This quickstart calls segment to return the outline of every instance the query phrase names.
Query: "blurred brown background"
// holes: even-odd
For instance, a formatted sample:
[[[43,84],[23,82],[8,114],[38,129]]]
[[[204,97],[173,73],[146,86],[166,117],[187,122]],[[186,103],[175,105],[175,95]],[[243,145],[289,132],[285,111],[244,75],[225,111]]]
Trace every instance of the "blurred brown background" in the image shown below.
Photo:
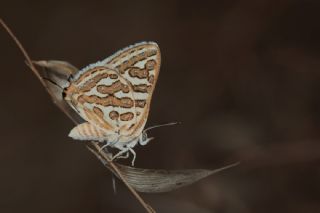
[[[216,168],[241,160],[240,166],[204,180],[194,185],[169,193],[142,196],[159,212],[219,212],[223,213],[290,212],[320,212],[320,140],[320,83],[320,5],[319,1],[276,0],[262,1],[247,0],[207,1],[171,0],[165,1],[82,1],[1,1],[0,3],[0,15],[14,31],[34,59],[53,59],[66,60],[80,68],[110,55],[117,50],[140,41],[156,41],[162,50],[162,69],[153,100],[148,126],[171,121],[181,121],[182,125],[157,129],[149,134],[157,138],[145,147],[136,147],[137,156],[136,166],[147,168],[181,169],[192,168]],[[144,211],[126,188],[118,183],[118,194],[113,194],[110,174],[80,142],[73,141],[66,136],[74,124],[54,106],[39,82],[26,66],[23,57],[7,34],[2,29],[0,33],[1,99],[0,109],[1,125],[0,162],[0,212],[140,212]]]

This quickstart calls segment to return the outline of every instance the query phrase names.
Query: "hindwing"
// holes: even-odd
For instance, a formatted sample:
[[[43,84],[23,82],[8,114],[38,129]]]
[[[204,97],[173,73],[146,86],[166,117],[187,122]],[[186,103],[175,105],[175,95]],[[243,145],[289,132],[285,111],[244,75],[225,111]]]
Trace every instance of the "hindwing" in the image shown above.
[[[125,78],[132,87],[133,91],[133,97],[135,101],[135,107],[136,111],[137,123],[128,130],[132,134],[136,136],[140,135],[146,123],[149,111],[152,96],[158,77],[160,69],[161,59],[160,50],[157,44],[153,42],[140,42],[142,43],[135,44],[117,52],[103,61],[102,60],[102,64],[105,64],[117,70],[123,78]]]

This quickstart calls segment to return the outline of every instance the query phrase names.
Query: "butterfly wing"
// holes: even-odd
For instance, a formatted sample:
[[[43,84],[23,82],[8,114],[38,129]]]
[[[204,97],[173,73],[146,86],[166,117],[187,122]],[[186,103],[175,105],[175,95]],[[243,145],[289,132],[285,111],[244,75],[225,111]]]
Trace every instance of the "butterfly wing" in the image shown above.
[[[94,126],[104,131],[105,135],[113,135],[118,134],[121,128],[127,128],[137,122],[137,118],[134,116],[136,111],[135,109],[134,100],[132,89],[125,79],[119,75],[119,73],[113,69],[103,66],[89,66],[80,72],[79,74],[70,84],[65,90],[65,100],[78,112],[80,116]]]
[[[129,128],[122,128],[121,131],[123,135],[132,135],[134,138],[140,135],[146,123],[149,111],[152,96],[158,77],[160,69],[161,59],[160,50],[157,44],[153,42],[140,42],[142,43],[135,44],[117,52],[100,63],[109,66],[117,70],[122,77],[126,80],[131,87],[133,91],[133,98],[135,102],[135,115],[137,122],[130,125]]]

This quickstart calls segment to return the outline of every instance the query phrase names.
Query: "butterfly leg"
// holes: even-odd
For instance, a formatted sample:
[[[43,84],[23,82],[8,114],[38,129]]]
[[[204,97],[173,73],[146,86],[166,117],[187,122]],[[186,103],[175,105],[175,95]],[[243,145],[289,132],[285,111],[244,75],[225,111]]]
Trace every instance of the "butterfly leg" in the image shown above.
[[[123,148],[123,149],[119,151],[116,155],[113,156],[112,161],[117,158],[121,158],[121,155],[127,152],[128,152],[129,149],[127,148]]]
[[[129,156],[129,152],[126,152],[126,155],[122,155],[118,156],[119,160],[121,157],[123,159],[127,159]]]
[[[104,144],[101,148],[100,146],[99,153],[104,150],[108,145],[109,147],[109,143]]]
[[[112,160],[122,158],[128,158],[129,156],[129,152],[127,151],[129,151],[133,154],[133,158],[131,164],[133,167],[134,165],[134,163],[136,158],[136,154],[134,150],[130,147],[127,148],[123,150],[122,150],[115,155],[112,159]],[[121,155],[125,153],[126,151],[126,155],[124,156]]]
[[[106,148],[106,147],[111,146],[111,147],[116,143],[118,142],[116,141],[111,141],[113,142],[110,141],[108,142],[102,146],[99,150],[99,152],[100,152]]]
[[[133,154],[133,158],[131,164],[134,168],[134,163],[136,158],[136,154],[134,150],[130,147],[129,146],[129,150],[128,151],[129,151]],[[126,152],[128,153],[130,152]]]

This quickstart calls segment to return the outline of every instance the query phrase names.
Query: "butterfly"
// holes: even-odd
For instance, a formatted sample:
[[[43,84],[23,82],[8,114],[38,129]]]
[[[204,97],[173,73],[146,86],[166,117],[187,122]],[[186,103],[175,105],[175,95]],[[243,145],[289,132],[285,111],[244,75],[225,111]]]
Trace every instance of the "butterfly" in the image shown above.
[[[133,155],[132,166],[136,157],[135,151],[132,149],[138,144],[145,145],[154,138],[148,138],[144,128],[148,117],[152,95],[159,75],[161,59],[160,50],[157,44],[153,42],[142,42],[127,47],[117,52],[106,59],[90,65],[82,69],[69,79],[69,83],[64,88],[64,99],[85,121],[72,129],[68,135],[75,140],[91,140],[105,143],[104,147],[108,146],[120,150],[112,159],[123,157],[122,155],[132,153]]]

